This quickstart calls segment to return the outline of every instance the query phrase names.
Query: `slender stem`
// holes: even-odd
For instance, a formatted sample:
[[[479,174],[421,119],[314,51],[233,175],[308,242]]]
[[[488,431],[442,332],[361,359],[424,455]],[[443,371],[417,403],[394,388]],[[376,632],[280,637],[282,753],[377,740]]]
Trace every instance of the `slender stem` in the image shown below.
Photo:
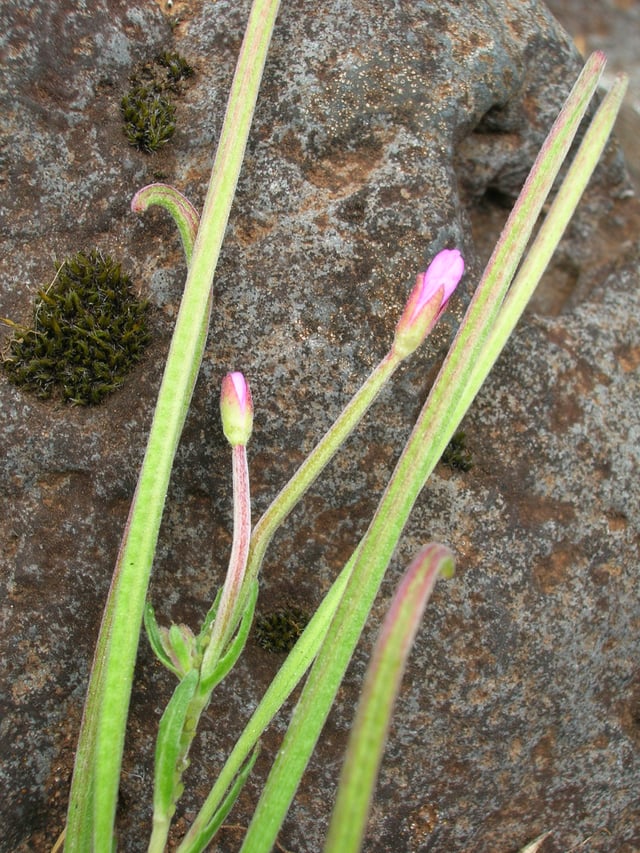
[[[242,848],[243,853],[263,853],[271,848],[314,747],[359,637],[387,566],[416,499],[458,425],[456,418],[464,414],[458,404],[484,344],[519,260],[524,252],[536,219],[585,112],[603,66],[604,58],[600,53],[588,61],[550,133],[517,202],[438,377],[398,463],[373,520],[361,543],[345,592],[309,675],[282,745],[259,801]]]
[[[272,502],[254,527],[252,536],[245,584],[247,585],[257,576],[266,550],[274,534],[307,490],[317,478],[361,420],[385,384],[393,374],[403,359],[392,349],[376,367],[346,406],[336,420]]]
[[[233,540],[228,569],[210,640],[205,651],[201,665],[201,678],[205,679],[213,670],[230,639],[234,626],[242,615],[239,611],[238,601],[246,570],[251,530],[251,511],[249,477],[246,446],[239,443],[232,448],[234,509],[233,516]]]
[[[574,212],[606,144],[623,100],[628,84],[627,75],[618,75],[597,111],[585,135],[538,233],[510,288],[505,300],[459,403],[459,409],[464,412],[487,374],[495,362],[516,325],[543,274],[546,267]]]
[[[83,853],[92,848],[97,853],[111,853],[113,826],[131,685],[145,598],[172,465],[201,360],[213,278],[243,158],[268,47],[280,0],[254,0],[234,79],[184,293],[171,344],[129,522],[119,554],[99,636],[78,749],[78,757],[71,789],[65,850]]]
[[[171,719],[178,720],[173,727],[165,719],[167,712],[176,702],[176,697],[183,688],[184,682],[179,684],[161,722],[156,751],[153,830],[148,853],[164,850],[176,804],[183,790],[182,775],[188,764],[188,756],[197,728],[200,716],[209,703],[213,687],[206,687],[208,677],[214,670],[230,638],[229,634],[245,569],[251,528],[249,478],[245,445],[239,444],[232,447],[234,516],[233,541],[229,565],[211,636],[200,665],[194,688],[190,690],[182,706],[184,713]],[[170,754],[170,760],[165,759]]]
[[[350,737],[339,783],[338,792],[325,846],[325,853],[356,853],[360,850],[393,710],[409,655],[425,608],[439,575],[452,577],[454,568],[453,554],[443,545],[432,543],[423,547],[411,563],[400,582],[387,613],[369,664]]]
[[[352,564],[350,561],[337,579],[303,634],[273,681],[233,750],[192,827],[180,847],[180,853],[199,849],[197,839],[205,835],[205,829],[232,781],[256,743],[257,739],[280,708],[304,674],[317,652],[344,588]],[[248,589],[258,573],[267,547],[275,532],[360,421],[382,388],[402,361],[393,348],[381,361],[290,480],[283,488],[256,525],[252,534],[249,559],[243,588]],[[237,612],[242,613],[242,603]]]
[[[194,853],[203,849],[198,841],[206,834],[206,829],[233,780],[254,748],[260,736],[281,708],[306,672],[322,643],[329,625],[343,593],[354,562],[353,557],[346,565],[334,582],[294,647],[278,671],[244,729],[218,776],[214,785],[194,822],[179,847],[177,853]]]
[[[131,203],[132,212],[143,213],[151,206],[157,205],[165,208],[172,216],[178,228],[182,240],[187,266],[190,264],[199,225],[199,215],[187,198],[172,186],[161,183],[154,183],[144,187],[135,194]]]

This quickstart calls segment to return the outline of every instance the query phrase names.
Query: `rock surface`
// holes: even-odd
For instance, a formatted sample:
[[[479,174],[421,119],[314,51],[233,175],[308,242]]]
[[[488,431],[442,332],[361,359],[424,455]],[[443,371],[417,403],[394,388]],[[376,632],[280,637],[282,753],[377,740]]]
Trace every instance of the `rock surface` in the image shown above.
[[[563,26],[572,34],[575,44],[584,56],[595,50],[601,50],[607,55],[608,61],[603,78],[605,85],[610,85],[616,73],[625,72],[629,78],[629,86],[616,125],[616,134],[624,151],[628,169],[637,191],[640,187],[640,153],[637,142],[640,131],[640,59],[637,48],[637,42],[640,35],[640,5],[628,0],[614,0],[613,4],[607,0],[585,3],[580,0],[547,0],[547,5]]]
[[[276,540],[263,569],[260,611],[318,602],[365,528],[460,312],[535,153],[581,65],[577,53],[548,12],[536,2],[405,3],[306,0],[281,7],[244,169],[216,281],[216,298],[207,353],[176,463],[158,550],[152,595],[160,619],[198,623],[222,577],[230,543],[230,463],[217,418],[218,382],[229,369],[243,369],[251,381],[257,417],[249,455],[256,518],[379,358],[383,356],[413,275],[442,245],[459,245],[469,262],[465,287],[435,339],[408,365]],[[604,159],[531,309],[464,423],[475,467],[464,474],[439,466],[418,503],[307,778],[280,839],[287,851],[321,850],[329,807],[368,651],[401,569],[422,542],[432,538],[449,543],[457,554],[457,576],[438,588],[425,618],[399,701],[367,840],[367,850],[511,852],[549,828],[546,853],[572,850],[633,852],[640,846],[640,703],[638,570],[638,210],[614,145]],[[0,316],[25,321],[33,293],[52,279],[51,260],[94,245],[119,258],[154,306],[155,343],[124,387],[97,409],[82,409],[30,399],[0,378],[2,579],[1,850],[48,851],[61,830],[88,669],[106,592],[142,453],[184,277],[179,239],[160,212],[137,221],[127,210],[133,191],[161,175],[201,205],[249,3],[175,2],[170,11],[146,2],[27,4],[8,0],[1,8],[4,121]],[[121,789],[121,849],[146,850],[154,735],[172,685],[142,640]],[[134,67],[165,49],[178,49],[198,71],[179,100],[176,137],[152,157],[126,147],[118,105]],[[234,676],[223,683],[207,716],[176,825],[182,828],[280,661],[251,640]],[[284,716],[264,738],[262,757],[231,821],[244,826],[286,722]],[[239,833],[231,827],[222,832],[220,850],[238,849]]]

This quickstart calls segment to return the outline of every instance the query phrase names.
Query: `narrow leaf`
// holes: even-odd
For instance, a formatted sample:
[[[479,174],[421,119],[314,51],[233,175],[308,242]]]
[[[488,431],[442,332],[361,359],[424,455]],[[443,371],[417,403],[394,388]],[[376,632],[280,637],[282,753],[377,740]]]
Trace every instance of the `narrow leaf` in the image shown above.
[[[180,626],[176,624],[172,624],[169,629],[168,636],[168,641],[179,665],[180,669],[180,678],[184,677],[193,667],[192,648],[186,637],[184,631],[186,626]],[[189,633],[192,639],[194,636]]]
[[[202,679],[200,687],[202,693],[209,692],[226,677],[228,673],[235,664],[245,645],[252,623],[259,589],[258,582],[254,581],[251,586],[250,597],[236,635],[210,675]]]
[[[353,564],[353,558],[347,564],[328,592],[295,645],[285,660],[241,734],[200,811],[176,853],[186,853],[192,849],[191,845],[211,819],[233,779],[253,749],[263,731],[278,712],[306,672],[325,636],[332,617],[343,592]]]
[[[588,61],[544,143],[536,164],[543,160],[545,166],[529,177],[467,312],[450,351],[380,502],[373,521],[359,546],[347,587],[302,691],[281,749],[271,770],[243,844],[242,853],[264,853],[271,849],[317,741],[368,615],[380,583],[416,499],[457,427],[463,412],[458,409],[458,404],[535,224],[539,212],[591,99],[604,64],[604,55],[595,53]]]
[[[551,831],[547,831],[539,836],[520,850],[520,853],[537,853],[545,840],[552,834]]]
[[[325,853],[357,853],[360,849],[393,709],[411,648],[427,603],[439,574],[448,577],[453,575],[454,564],[452,552],[443,545],[433,543],[424,547],[409,566],[394,596],[373,652],[348,745],[334,810],[325,847]]]
[[[216,616],[222,592],[222,588],[220,588],[217,593],[213,603],[208,611],[197,639],[200,649],[203,650],[203,644],[206,644],[210,635],[210,628],[214,621]]]
[[[144,624],[148,639],[152,649],[161,663],[180,679],[181,673],[172,661],[164,645],[161,632],[156,619],[154,609],[150,602],[147,602],[144,612]]]
[[[198,682],[198,672],[192,669],[177,686],[163,714],[160,722],[156,746],[154,780],[154,799],[153,833],[149,850],[162,850],[170,822],[175,809],[175,804],[180,794],[179,788],[182,768],[176,768],[181,751],[184,730],[190,704],[194,696]]]
[[[259,745],[256,745],[255,749],[238,774],[231,788],[211,820],[192,842],[186,848],[180,847],[181,852],[184,848],[185,853],[202,853],[218,831],[233,807],[254,765],[259,753]]]
[[[66,841],[69,850],[79,853],[92,849],[97,853],[110,853],[111,848],[128,709],[138,642],[148,585],[171,469],[204,349],[212,297],[212,283],[240,171],[267,52],[280,0],[254,0],[236,69],[186,283],[155,410],[144,459],[107,602],[93,666],[70,795]]]
[[[154,183],[144,187],[135,194],[131,203],[131,210],[137,213],[143,213],[151,206],[157,205],[166,209],[173,218],[178,228],[182,240],[187,266],[190,262],[199,225],[199,216],[195,208],[187,198],[172,186],[162,183]]]

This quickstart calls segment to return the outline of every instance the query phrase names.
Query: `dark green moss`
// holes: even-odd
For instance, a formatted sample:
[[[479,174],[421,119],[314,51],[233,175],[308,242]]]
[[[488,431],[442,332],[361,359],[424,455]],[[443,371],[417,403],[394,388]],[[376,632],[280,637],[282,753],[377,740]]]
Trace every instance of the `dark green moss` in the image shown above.
[[[156,151],[170,140],[175,131],[175,107],[171,96],[181,94],[180,82],[194,75],[194,69],[185,58],[176,52],[167,51],[157,56],[154,62],[148,62],[138,66],[130,80],[130,88],[121,101],[121,111],[124,123],[124,132],[130,144],[148,153]]]
[[[156,62],[161,66],[165,68],[167,75],[171,81],[176,82],[194,76],[194,69],[186,59],[177,52],[166,51],[156,57]]]
[[[288,607],[256,618],[255,629],[256,638],[259,645],[271,652],[278,652],[285,653],[291,650],[307,625],[310,618],[309,614],[301,608],[293,607]]]
[[[150,339],[147,324],[147,303],[136,298],[128,276],[122,272],[119,264],[95,250],[87,254],[81,252],[58,265],[54,281],[44,290],[39,291],[35,301],[32,327],[16,327],[2,362],[5,373],[12,383],[43,398],[48,398],[59,391],[64,399],[79,405],[95,404],[121,385],[127,373],[140,358]]]
[[[134,87],[122,98],[121,108],[124,124],[124,132],[130,144],[146,152],[153,152],[168,142],[175,132],[175,107],[153,84],[149,86],[140,85]]]
[[[471,453],[466,446],[466,440],[464,431],[458,431],[453,436],[447,447],[441,457],[441,461],[453,470],[457,470],[465,472],[470,470],[473,466],[472,457]]]

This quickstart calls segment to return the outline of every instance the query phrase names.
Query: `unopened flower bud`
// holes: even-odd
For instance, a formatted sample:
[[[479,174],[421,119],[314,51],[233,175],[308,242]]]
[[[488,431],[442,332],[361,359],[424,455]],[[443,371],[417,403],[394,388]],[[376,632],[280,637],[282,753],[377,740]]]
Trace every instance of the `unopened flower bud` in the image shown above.
[[[403,358],[415,350],[429,333],[443,312],[450,297],[459,283],[464,272],[464,261],[458,249],[449,250],[445,249],[437,254],[426,271],[417,276],[416,283],[396,328],[394,343],[394,349]]]
[[[189,627],[183,624],[172,624],[170,628],[160,627],[159,632],[162,646],[173,666],[173,671],[181,678],[199,665],[197,644],[195,636]]]
[[[226,438],[232,446],[247,444],[251,435],[253,420],[253,406],[249,386],[241,372],[233,372],[226,375],[222,382],[221,391],[220,406],[223,429]]]

